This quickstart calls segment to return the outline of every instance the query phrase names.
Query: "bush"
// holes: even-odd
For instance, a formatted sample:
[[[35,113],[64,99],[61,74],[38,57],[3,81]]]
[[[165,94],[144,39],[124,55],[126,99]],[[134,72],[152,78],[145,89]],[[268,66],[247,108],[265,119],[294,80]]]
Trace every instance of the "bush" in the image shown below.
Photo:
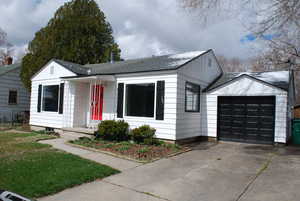
[[[131,136],[133,141],[137,143],[141,143],[150,145],[155,144],[158,140],[154,138],[154,137],[156,130],[147,125],[143,125],[143,126],[136,128],[132,130],[131,131]]]
[[[129,128],[129,124],[123,121],[107,120],[104,121],[102,121],[98,126],[98,131],[96,134],[96,138],[101,138],[105,140],[120,141],[124,141],[130,139],[128,130]]]

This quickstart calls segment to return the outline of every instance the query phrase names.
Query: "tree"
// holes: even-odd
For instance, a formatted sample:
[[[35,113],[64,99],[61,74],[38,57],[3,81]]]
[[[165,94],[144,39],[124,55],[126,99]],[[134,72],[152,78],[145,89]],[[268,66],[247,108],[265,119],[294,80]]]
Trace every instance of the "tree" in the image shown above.
[[[272,60],[276,63],[280,63],[293,60],[300,59],[300,0],[267,0],[263,1],[259,0],[238,0],[234,1],[224,0],[178,0],[183,3],[183,7],[199,11],[206,16],[201,19],[203,19],[212,13],[216,13],[238,10],[238,11],[246,9],[251,10],[255,20],[248,28],[254,36],[264,39],[267,43],[271,53],[273,48],[278,52],[281,52],[282,56],[279,58],[285,60],[276,60],[276,56]],[[249,18],[249,12],[235,12],[238,13],[247,13],[245,17]]]
[[[46,26],[36,33],[34,39],[29,43],[28,52],[22,60],[22,65],[21,78],[25,86],[29,89],[31,85],[30,78],[46,64],[52,58],[60,59],[81,64],[109,62],[112,54],[115,61],[121,60],[119,46],[116,44],[112,35],[112,29],[110,25],[106,20],[104,13],[100,9],[94,0],[73,0],[70,2],[66,3],[56,11],[54,17],[50,20]]]
[[[0,28],[0,65],[4,65],[5,61],[7,58],[8,57],[12,55],[13,51],[12,45],[8,42],[7,38],[7,34],[4,30]]]

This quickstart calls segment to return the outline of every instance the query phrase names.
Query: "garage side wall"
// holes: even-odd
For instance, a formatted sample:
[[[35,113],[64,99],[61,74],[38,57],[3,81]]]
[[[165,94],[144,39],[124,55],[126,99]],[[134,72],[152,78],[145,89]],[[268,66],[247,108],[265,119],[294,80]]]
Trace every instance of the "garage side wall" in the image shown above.
[[[286,143],[287,119],[287,92],[285,91],[250,78],[243,77],[231,83],[223,86],[219,88],[213,90],[203,95],[203,102],[205,105],[206,110],[202,114],[202,136],[217,137],[217,116],[218,100],[218,96],[276,96],[275,121],[275,142],[282,143]]]

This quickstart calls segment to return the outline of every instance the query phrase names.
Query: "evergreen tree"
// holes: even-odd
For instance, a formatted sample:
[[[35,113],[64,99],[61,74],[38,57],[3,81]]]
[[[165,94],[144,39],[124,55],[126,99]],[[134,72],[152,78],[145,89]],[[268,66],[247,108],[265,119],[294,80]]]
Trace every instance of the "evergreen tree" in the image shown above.
[[[73,1],[66,3],[57,10],[53,18],[48,22],[47,26],[43,28],[35,34],[35,38],[29,43],[28,52],[22,60],[22,65],[21,78],[25,86],[30,89],[31,83],[30,78],[45,65],[52,58],[60,59],[81,64],[109,62],[112,54],[115,61],[121,60],[119,46],[116,44],[112,35],[112,29],[110,25],[106,20],[104,13],[100,9],[94,0],[73,0]]]

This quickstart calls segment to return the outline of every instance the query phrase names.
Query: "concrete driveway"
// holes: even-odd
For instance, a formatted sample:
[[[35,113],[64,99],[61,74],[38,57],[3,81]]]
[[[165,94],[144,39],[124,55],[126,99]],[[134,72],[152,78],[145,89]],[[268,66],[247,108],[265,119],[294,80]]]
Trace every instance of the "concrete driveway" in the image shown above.
[[[129,169],[119,174],[97,181],[66,190],[58,194],[40,199],[42,201],[99,201],[103,200],[116,201],[141,201],[145,200],[150,201],[162,200],[175,201],[258,201],[266,200],[279,201],[299,201],[300,193],[300,149],[294,148],[275,148],[271,146],[265,146],[234,143],[202,143],[196,147],[193,151],[170,158],[160,160],[155,162]]]

